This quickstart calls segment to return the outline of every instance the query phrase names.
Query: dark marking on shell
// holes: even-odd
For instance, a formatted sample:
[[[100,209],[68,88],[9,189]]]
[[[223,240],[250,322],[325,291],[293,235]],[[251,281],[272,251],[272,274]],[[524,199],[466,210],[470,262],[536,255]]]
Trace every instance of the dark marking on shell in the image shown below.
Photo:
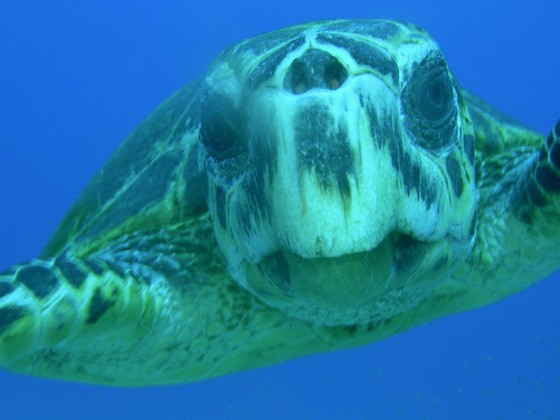
[[[447,170],[453,189],[454,193],[456,197],[460,197],[462,195],[464,187],[464,183],[461,171],[461,167],[459,162],[457,158],[452,153],[447,156],[446,161],[446,166]]]
[[[148,163],[138,177],[122,194],[119,198],[119,205],[106,212],[102,213],[100,217],[84,237],[96,236],[102,233],[113,229],[129,219],[132,215],[136,214],[160,201],[165,195],[169,186],[170,180],[174,179],[174,175],[185,152],[177,150],[173,150],[159,157],[152,162]]]
[[[15,290],[15,288],[13,285],[13,284],[6,282],[0,282],[0,298],[1,298],[9,294]]]
[[[68,283],[77,288],[81,287],[85,281],[87,277],[87,273],[82,270],[78,265],[69,260],[62,257],[57,257],[54,261],[54,265],[61,273]]]
[[[96,322],[110,309],[115,305],[116,299],[112,298],[108,299],[104,297],[102,292],[100,288],[97,288],[94,293],[90,303],[88,317],[86,321],[87,324],[91,324]]]
[[[323,189],[329,190],[336,187],[341,196],[348,198],[350,194],[349,176],[355,176],[354,155],[348,139],[346,123],[342,122],[337,126],[334,118],[329,111],[328,107],[322,103],[317,101],[302,108],[295,118],[295,140],[298,158],[298,168],[315,173]]]
[[[32,265],[21,268],[18,272],[15,281],[16,281],[24,285],[39,298],[44,298],[54,291],[54,289],[58,286],[59,282],[53,271],[48,268],[38,265]]]
[[[8,306],[0,308],[0,336],[7,330],[8,330],[13,323],[18,320],[25,316],[27,311],[23,308],[18,306],[12,306]]]
[[[165,194],[169,185],[169,181],[173,178],[173,174],[176,170],[183,156],[183,152],[177,151],[171,151],[155,159],[126,191],[122,197],[122,202],[127,203],[126,214],[132,214],[152,203],[159,201]]]
[[[109,200],[114,198],[133,173],[137,174],[150,165],[153,157],[154,143],[159,140],[168,148],[181,141],[186,130],[194,128],[191,121],[198,121],[199,101],[192,98],[199,98],[200,81],[196,80],[181,89],[168,99],[137,127],[108,161],[100,172],[91,180],[65,218],[60,229],[55,232],[42,255],[48,257],[59,254],[70,239],[76,237],[81,241],[113,228],[150,203],[149,198],[161,192],[155,190],[166,178],[166,174],[154,174],[151,183],[142,185],[131,192],[113,209],[106,209],[102,212],[104,206]],[[183,154],[184,150],[180,149],[179,154]],[[150,175],[142,180],[149,179]],[[94,218],[99,218],[93,223]],[[153,184],[159,180],[159,184]]]

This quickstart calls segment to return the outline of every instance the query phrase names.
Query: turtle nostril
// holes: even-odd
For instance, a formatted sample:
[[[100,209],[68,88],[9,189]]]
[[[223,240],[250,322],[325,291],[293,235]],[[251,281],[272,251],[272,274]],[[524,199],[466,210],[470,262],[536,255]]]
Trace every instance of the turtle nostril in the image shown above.
[[[332,90],[336,90],[345,82],[348,77],[348,72],[337,59],[328,64],[325,70],[325,80],[328,88]]]
[[[300,94],[310,89],[310,85],[312,84],[312,80],[309,75],[307,71],[305,63],[300,60],[295,60],[292,64],[290,68],[285,82],[287,84],[286,88],[296,94]]]
[[[328,85],[329,89],[334,90],[338,89],[340,86],[340,81],[335,78],[333,78],[328,81]]]
[[[284,88],[295,94],[301,94],[312,89],[323,89],[336,90],[345,82],[348,77],[348,73],[345,67],[341,64],[337,58],[323,51],[314,49],[310,49],[301,56],[293,61],[289,68],[284,81]]]

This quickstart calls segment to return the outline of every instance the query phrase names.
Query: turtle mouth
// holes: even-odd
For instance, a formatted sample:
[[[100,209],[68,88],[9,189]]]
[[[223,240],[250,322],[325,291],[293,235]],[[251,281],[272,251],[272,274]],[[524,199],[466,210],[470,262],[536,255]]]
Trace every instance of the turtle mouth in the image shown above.
[[[272,305],[307,318],[308,313],[324,312],[327,318],[332,318],[332,323],[344,323],[345,318],[356,318],[357,312],[363,312],[369,321],[377,307],[382,307],[386,315],[402,311],[431,291],[437,283],[438,272],[447,269],[451,263],[447,239],[431,242],[421,241],[402,233],[395,232],[388,235],[372,250],[333,257],[304,258],[289,250],[284,249],[274,252],[256,264],[248,264],[246,269],[248,286],[257,295]]]

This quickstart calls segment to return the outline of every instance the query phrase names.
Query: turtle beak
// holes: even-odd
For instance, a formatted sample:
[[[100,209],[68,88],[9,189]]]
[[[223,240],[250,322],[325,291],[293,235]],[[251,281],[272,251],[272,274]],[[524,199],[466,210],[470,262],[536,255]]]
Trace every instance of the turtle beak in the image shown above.
[[[368,251],[374,248],[396,228],[396,209],[399,192],[386,143],[396,143],[401,135],[399,126],[391,123],[397,116],[398,108],[397,99],[385,82],[371,74],[358,77],[349,77],[335,90],[308,88],[324,82],[323,77],[319,80],[306,70],[304,58],[297,66],[303,67],[296,78],[293,62],[285,81],[295,89],[303,83],[308,91],[295,94],[282,89],[271,89],[254,98],[249,107],[250,128],[249,155],[251,160],[243,198],[234,199],[244,208],[236,209],[231,214],[241,216],[231,224],[240,235],[249,233],[248,237],[235,242],[247,244],[249,260],[257,261],[273,249],[288,249],[302,258],[334,257]],[[267,231],[272,232],[275,244],[259,253],[263,240],[255,235],[263,232],[264,224]],[[375,98],[375,108],[366,109],[361,102],[368,95]],[[324,56],[324,68],[335,68],[337,62]],[[255,215],[254,222],[242,216],[248,214]],[[375,117],[375,113],[383,113],[384,118]],[[344,74],[340,69],[331,74]]]

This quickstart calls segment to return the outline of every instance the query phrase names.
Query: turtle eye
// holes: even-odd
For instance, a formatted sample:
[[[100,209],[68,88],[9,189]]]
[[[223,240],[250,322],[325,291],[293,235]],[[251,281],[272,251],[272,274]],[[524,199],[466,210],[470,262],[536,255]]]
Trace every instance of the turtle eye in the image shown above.
[[[454,86],[442,56],[434,56],[429,56],[416,66],[412,72],[410,79],[404,90],[402,98],[403,106],[406,116],[406,127],[414,136],[418,144],[425,148],[436,149],[452,142],[457,114],[457,105],[454,93]]]
[[[238,111],[230,98],[213,92],[205,92],[202,96],[200,125],[200,139],[210,155],[217,159],[223,160],[235,156],[239,150],[239,143],[241,124],[241,120]]]
[[[419,94],[417,104],[419,113],[428,121],[435,122],[447,117],[453,109],[453,101],[452,88],[448,79],[442,74],[436,74],[423,85]]]

